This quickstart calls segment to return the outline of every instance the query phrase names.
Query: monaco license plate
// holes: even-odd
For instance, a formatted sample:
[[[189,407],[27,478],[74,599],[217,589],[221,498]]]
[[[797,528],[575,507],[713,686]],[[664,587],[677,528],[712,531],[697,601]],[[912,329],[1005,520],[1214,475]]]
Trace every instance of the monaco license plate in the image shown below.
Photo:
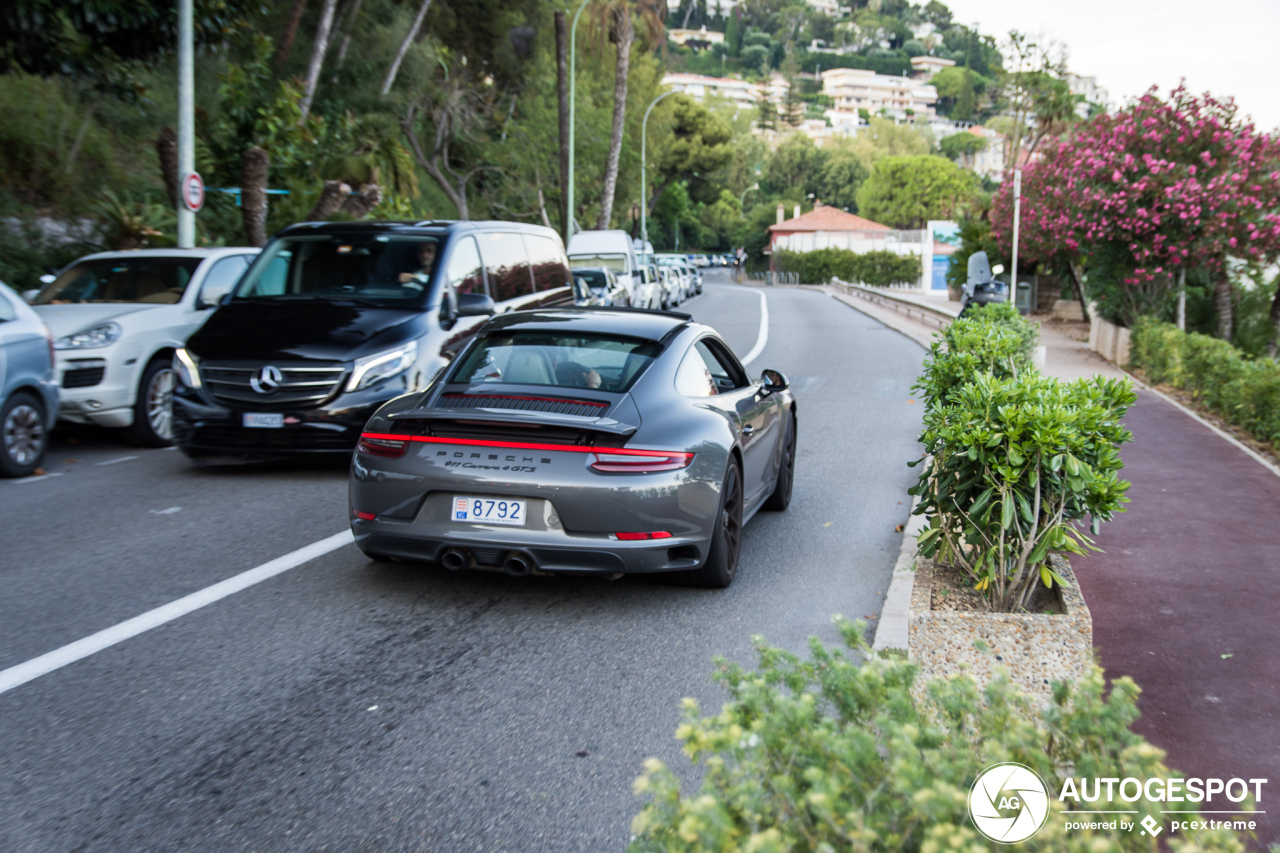
[[[280,413],[243,413],[243,426],[247,428],[283,428],[284,424],[284,416]]]
[[[526,502],[522,500],[498,499],[461,496],[454,496],[453,500],[451,520],[457,522],[483,523],[521,526],[525,526]]]

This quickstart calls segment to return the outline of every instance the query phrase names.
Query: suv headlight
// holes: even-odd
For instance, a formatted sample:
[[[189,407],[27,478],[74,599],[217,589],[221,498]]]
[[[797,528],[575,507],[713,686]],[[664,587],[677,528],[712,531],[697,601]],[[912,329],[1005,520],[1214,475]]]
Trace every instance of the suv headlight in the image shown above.
[[[362,389],[403,372],[411,367],[416,359],[418,345],[415,340],[396,348],[355,360],[353,372],[346,389],[349,392]]]
[[[181,382],[191,388],[196,389],[202,387],[198,368],[199,358],[180,346],[175,352],[172,365]]]
[[[117,341],[122,333],[121,326],[113,321],[99,324],[76,333],[59,338],[55,343],[55,349],[60,350],[96,348],[107,346]]]

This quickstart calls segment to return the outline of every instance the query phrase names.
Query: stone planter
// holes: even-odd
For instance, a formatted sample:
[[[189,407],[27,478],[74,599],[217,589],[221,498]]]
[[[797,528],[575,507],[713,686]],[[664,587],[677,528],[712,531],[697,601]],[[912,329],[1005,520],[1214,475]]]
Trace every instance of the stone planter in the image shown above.
[[[1120,366],[1125,366],[1129,362],[1130,340],[1130,329],[1112,324],[1096,315],[1096,306],[1092,316],[1089,342],[1090,348],[1108,360]]]
[[[921,682],[965,671],[981,685],[989,681],[998,665],[1007,668],[1011,682],[1025,692],[1048,698],[1052,681],[1083,676],[1093,663],[1092,618],[1067,561],[1054,555],[1052,562],[1053,569],[1069,582],[1067,587],[1054,587],[1063,613],[1054,615],[943,611],[933,611],[934,562],[918,557],[908,617],[908,657],[919,665]],[[990,651],[979,651],[973,644],[981,638]]]

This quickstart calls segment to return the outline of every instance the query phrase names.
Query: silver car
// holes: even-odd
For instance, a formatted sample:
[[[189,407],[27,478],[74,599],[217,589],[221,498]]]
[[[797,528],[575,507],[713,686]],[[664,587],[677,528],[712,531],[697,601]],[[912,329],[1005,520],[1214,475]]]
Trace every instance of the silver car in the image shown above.
[[[608,309],[567,309],[504,313],[490,320],[449,368],[424,391],[390,400],[369,419],[352,461],[349,488],[351,523],[357,545],[372,558],[438,563],[447,569],[486,568],[521,576],[535,572],[577,574],[665,573],[678,582],[707,587],[728,587],[738,570],[742,527],[759,509],[786,510],[792,493],[797,427],[795,400],[783,375],[769,369],[753,380],[717,332],[677,313]]]
[[[53,341],[49,330],[36,314],[12,289],[0,282],[0,475],[11,477],[29,476],[38,469],[47,450],[49,432],[58,411],[59,398],[54,369]]]

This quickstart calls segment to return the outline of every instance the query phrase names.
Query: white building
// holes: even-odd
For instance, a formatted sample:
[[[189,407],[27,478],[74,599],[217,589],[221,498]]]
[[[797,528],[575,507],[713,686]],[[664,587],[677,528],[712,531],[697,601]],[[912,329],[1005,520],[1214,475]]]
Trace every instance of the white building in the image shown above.
[[[699,29],[666,29],[667,39],[679,45],[686,45],[689,41],[704,42],[711,44],[723,44],[725,39],[724,33],[709,30],[704,26]]]
[[[808,6],[821,14],[831,18],[842,18],[847,11],[847,7],[842,6],[837,0],[805,0]]]
[[[837,110],[856,113],[861,108],[874,116],[883,114],[900,121],[909,118],[927,121],[936,115],[937,90],[931,85],[911,78],[879,74],[871,70],[840,68],[822,72],[823,93],[832,98]]]
[[[1093,76],[1083,76],[1069,72],[1064,76],[1072,95],[1082,97],[1083,101],[1077,104],[1076,109],[1077,114],[1083,118],[1088,116],[1088,104],[1095,104],[1105,107],[1109,106],[1109,94],[1107,90],[1098,85],[1097,78]]]
[[[955,66],[955,61],[933,56],[919,56],[911,58],[912,72],[911,77],[921,82],[927,82],[937,73],[945,68]]]
[[[669,73],[661,80],[664,86],[686,94],[695,101],[702,102],[709,96],[713,95],[724,98],[741,108],[756,109],[759,98],[760,86],[738,78],[721,78],[685,73]]]

